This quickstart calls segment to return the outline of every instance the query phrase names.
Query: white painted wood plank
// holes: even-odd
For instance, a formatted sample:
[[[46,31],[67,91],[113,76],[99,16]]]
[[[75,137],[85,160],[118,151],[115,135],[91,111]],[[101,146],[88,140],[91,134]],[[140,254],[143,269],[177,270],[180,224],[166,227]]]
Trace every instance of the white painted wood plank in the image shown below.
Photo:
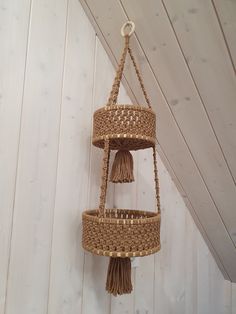
[[[90,163],[90,147],[92,112],[92,99],[94,62],[95,50],[95,34],[78,1],[74,0],[70,0],[68,11],[68,23],[65,64],[63,89],[62,92],[62,112],[58,164],[54,222],[52,249],[50,283],[48,313],[81,313],[83,290],[84,253],[81,244],[82,228],[81,213],[87,208],[89,195],[88,192],[89,187]]]
[[[145,313],[154,313],[154,287],[155,271],[154,255],[143,257],[138,260],[139,265],[136,269],[135,278],[135,312],[140,314]],[[147,150],[142,150],[138,152],[138,163],[137,186],[137,190],[136,194],[137,200],[137,209],[144,210],[153,211],[157,211],[155,199],[154,178],[153,166],[152,149]],[[145,286],[144,282],[148,283]]]
[[[198,267],[197,276],[197,313],[200,314],[206,314],[211,313],[210,310],[210,286],[209,265],[208,261],[209,257],[209,252],[203,240],[202,236],[198,233],[197,244],[197,263]]]
[[[83,304],[82,313],[92,313],[96,307],[96,313],[106,314],[110,312],[110,295],[105,290],[106,278],[109,259],[106,257],[96,256],[86,252],[85,257],[84,272],[83,295]],[[96,59],[94,71],[94,80],[93,103],[92,114],[97,109],[105,105],[110,91],[112,81],[114,74],[114,70],[105,52],[98,39],[97,40]],[[91,159],[90,164],[91,164],[89,193],[88,208],[97,208],[99,204],[99,198],[101,179],[101,169],[102,165],[103,151],[91,145]],[[110,207],[113,205],[113,187],[108,184],[107,206]]]
[[[165,285],[169,300],[169,307],[170,313],[184,313],[185,309],[185,301],[186,295],[185,286],[186,264],[186,247],[185,243],[186,231],[186,211],[185,206],[175,186],[169,177],[169,174],[164,172],[164,183],[160,182],[161,186],[161,196],[163,200],[163,216],[166,216],[166,224],[165,228],[166,238],[166,249],[165,264],[168,259],[169,268],[166,273]],[[170,199],[174,196],[175,201]]]
[[[223,298],[224,305],[224,309],[223,313],[226,314],[232,314],[232,283],[230,281],[226,280],[224,282],[224,300]]]
[[[236,314],[236,285],[234,282],[232,285],[232,314]]]
[[[196,210],[205,230],[207,230],[209,239],[214,247],[216,248],[219,256],[225,267],[232,278],[236,278],[236,272],[233,265],[236,258],[236,254],[235,249],[216,210],[215,206],[193,161],[189,151],[171,115],[164,98],[157,84],[148,64],[144,62],[145,58],[134,36],[131,43],[140,66],[144,80],[151,99],[155,105],[158,99],[157,110],[159,116],[158,131],[158,139],[163,150],[168,157],[169,161],[191,202]],[[85,1],[94,15],[93,23],[95,27],[100,30],[100,34],[102,34],[116,57],[119,57],[122,46],[122,41],[118,40],[120,27],[127,18],[118,3],[114,1],[110,1],[108,7],[104,1],[97,2],[89,1]],[[136,81],[131,79],[132,76],[128,70],[127,75],[130,85],[139,98],[139,87]]]
[[[224,313],[225,310],[224,305],[225,307],[224,300],[225,296],[224,283],[225,279],[224,281],[223,275],[219,272],[219,269],[215,262],[215,261],[211,255],[210,253],[209,256],[209,262],[208,260],[209,268],[209,278],[210,296],[209,300],[210,306],[210,312],[215,313]]]
[[[216,251],[212,244],[209,240],[207,233],[200,221],[196,211],[195,210],[192,205],[184,189],[176,175],[167,158],[160,146],[158,144],[158,151],[160,158],[169,174],[170,174],[171,178],[174,182],[178,190],[178,191],[182,197],[184,202],[192,217],[198,229],[202,235],[210,251],[214,258],[218,261],[218,265],[221,271],[225,278],[229,277],[228,276],[225,269],[223,265],[219,260],[219,256],[218,256]],[[196,240],[196,234],[195,234],[194,239],[194,243]],[[193,232],[196,233],[196,230]]]
[[[161,162],[159,160],[159,167],[161,194],[162,222],[161,229],[161,241],[162,247],[160,252],[156,255],[155,282],[155,313],[192,313],[191,311],[187,312],[194,303],[193,296],[195,292],[193,288],[194,284],[189,277],[195,275],[191,271],[195,266],[192,262],[192,252],[189,247],[194,245],[193,237],[188,232],[188,237],[189,245],[186,239],[187,234],[186,229],[187,223],[186,218],[186,214],[188,214],[191,224],[196,228],[193,224],[192,219],[187,211],[186,213],[186,208],[169,175]],[[192,265],[188,264],[190,258]],[[186,272],[190,270],[190,274]],[[188,276],[186,279],[186,273]]]
[[[235,20],[236,12],[236,3],[235,1],[225,0],[214,0],[212,1],[215,6],[216,12],[217,13],[220,20],[221,25],[231,56],[235,69],[236,67],[236,39],[235,35],[236,31],[236,18]]]
[[[198,295],[197,290],[197,278],[198,274],[197,263],[197,236],[199,232],[190,215],[188,211],[186,211],[185,232],[185,244],[184,242],[186,252],[185,255],[185,313],[197,314],[197,299]]]
[[[170,260],[169,255],[170,251],[168,245],[172,245],[171,243],[167,242],[168,238],[168,212],[170,212],[165,210],[170,208],[169,203],[170,198],[168,196],[170,192],[170,179],[168,175],[167,171],[160,160],[158,160],[158,171],[160,183],[160,188],[161,208],[162,212],[161,223],[161,250],[156,254],[155,259],[155,296],[154,305],[155,313],[171,313],[171,309],[170,298],[168,288],[168,276],[170,268]]]
[[[49,268],[55,187],[57,164],[61,95],[64,54],[64,43],[66,28],[66,0],[59,1],[34,1],[32,9],[32,17],[27,64],[23,111],[17,176],[15,205],[9,275],[7,295],[6,314],[22,314],[30,313],[41,314],[46,313],[49,275]]]
[[[29,20],[30,18],[30,0],[18,2],[8,1],[1,1],[0,14],[0,36],[1,40],[0,59],[0,80],[1,82],[0,91],[0,187],[1,194],[0,201],[0,271],[1,275],[0,286],[0,313],[4,313],[5,298],[10,247],[10,243],[13,211],[14,203],[15,183],[18,152],[19,137],[23,91],[24,87],[25,62],[26,58]]]
[[[201,173],[214,200],[229,232],[232,237],[236,226],[236,213],[234,208],[236,201],[236,191],[234,183],[215,136],[196,89],[190,75],[181,51],[175,37],[164,9],[160,1],[151,1],[147,4],[142,2],[137,6],[133,0],[130,1],[124,0],[122,2],[127,13],[129,19],[136,20],[136,34],[150,63],[166,97],[171,107],[172,112],[190,149],[194,159],[199,168]],[[179,80],[179,73],[181,73],[181,80]],[[146,19],[151,22],[145,23]],[[179,8],[179,3],[175,6]],[[236,99],[236,91],[234,99]]]
[[[182,0],[177,3],[169,0],[164,0],[171,19],[184,55],[197,86],[220,144],[223,150],[235,180],[236,177],[236,165],[235,161],[236,149],[236,124],[235,120],[236,112],[235,102],[236,96],[235,79],[235,75],[223,36],[213,7],[211,1],[201,1],[197,2],[193,0],[189,1]],[[218,161],[221,167],[223,164]]]

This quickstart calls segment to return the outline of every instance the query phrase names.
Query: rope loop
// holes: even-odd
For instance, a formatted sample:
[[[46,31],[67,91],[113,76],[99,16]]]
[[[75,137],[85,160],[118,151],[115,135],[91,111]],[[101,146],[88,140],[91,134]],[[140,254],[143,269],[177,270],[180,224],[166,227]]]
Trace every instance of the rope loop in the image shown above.
[[[125,42],[124,47],[115,77],[107,104],[109,106],[116,105],[120,87],[120,85],[124,69],[127,53],[129,54],[133,65],[141,88],[146,102],[149,108],[151,108],[151,104],[144,86],[143,80],[139,69],[138,68],[138,67],[131,49],[129,45],[130,37],[133,33],[135,29],[135,25],[133,21],[128,21],[122,26],[121,31],[121,35],[125,38]],[[131,28],[129,32],[127,34],[126,30],[127,26]]]
[[[129,37],[134,33],[135,29],[135,25],[134,22],[130,21],[128,21],[124,23],[121,29],[121,33],[122,37],[125,37],[127,34]],[[128,28],[130,29],[128,33],[126,33],[126,29]]]

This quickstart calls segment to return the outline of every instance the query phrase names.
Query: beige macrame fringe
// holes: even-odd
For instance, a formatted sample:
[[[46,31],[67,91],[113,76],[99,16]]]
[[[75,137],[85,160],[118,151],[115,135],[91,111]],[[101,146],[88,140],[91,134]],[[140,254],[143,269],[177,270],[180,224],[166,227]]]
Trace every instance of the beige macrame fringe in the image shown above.
[[[133,168],[133,158],[131,153],[127,150],[120,150],[116,153],[112,168],[110,176],[110,181],[114,183],[129,183],[134,181]]]
[[[119,258],[121,257],[113,258],[111,256],[110,260],[107,275],[106,289],[107,291],[115,296],[124,294],[128,294],[131,293],[132,289],[131,274],[131,262],[130,258]]]

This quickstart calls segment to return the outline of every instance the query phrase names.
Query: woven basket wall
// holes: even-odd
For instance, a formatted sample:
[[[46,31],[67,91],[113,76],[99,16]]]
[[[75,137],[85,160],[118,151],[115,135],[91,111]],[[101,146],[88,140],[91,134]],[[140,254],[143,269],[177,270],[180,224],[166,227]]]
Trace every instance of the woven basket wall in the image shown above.
[[[151,147],[155,144],[156,128],[156,116],[152,109],[144,107],[131,105],[114,105],[110,106],[106,106],[95,111],[93,122],[93,144],[98,147],[104,148],[104,139],[109,138],[110,140],[110,148],[119,150],[120,149],[134,150],[143,149]]]
[[[95,254],[100,255],[114,257],[133,257],[150,255],[160,250],[160,213],[148,212],[147,211],[118,209],[106,209],[106,217],[104,218],[99,217],[98,210],[89,210],[84,212],[82,217],[83,223],[83,236],[82,240],[83,248]]]

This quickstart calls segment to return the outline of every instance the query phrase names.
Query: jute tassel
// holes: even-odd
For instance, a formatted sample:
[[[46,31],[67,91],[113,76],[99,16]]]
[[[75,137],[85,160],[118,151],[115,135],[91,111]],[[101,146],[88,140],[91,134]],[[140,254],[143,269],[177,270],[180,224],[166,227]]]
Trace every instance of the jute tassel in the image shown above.
[[[107,275],[106,289],[107,291],[115,296],[125,294],[131,293],[132,289],[131,274],[131,263],[130,258],[119,258],[121,257],[113,258],[111,256],[110,260]]]
[[[110,181],[114,183],[129,183],[134,181],[133,168],[133,158],[131,153],[127,150],[120,150],[116,153],[112,168],[110,176]]]

